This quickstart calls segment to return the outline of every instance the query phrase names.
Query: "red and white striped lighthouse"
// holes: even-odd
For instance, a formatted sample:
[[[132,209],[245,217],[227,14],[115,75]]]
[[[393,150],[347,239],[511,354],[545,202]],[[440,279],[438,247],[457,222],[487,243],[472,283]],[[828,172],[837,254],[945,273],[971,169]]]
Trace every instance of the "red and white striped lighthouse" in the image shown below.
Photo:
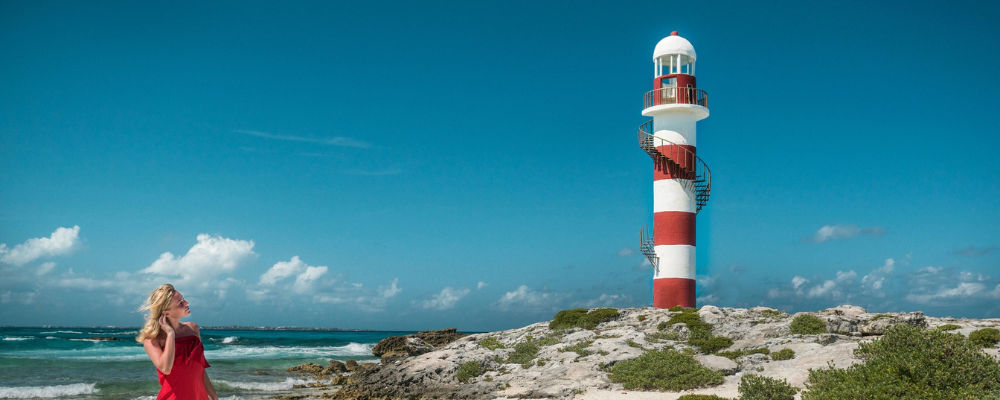
[[[644,229],[640,234],[640,249],[654,267],[653,288],[653,307],[666,308],[676,306],[695,307],[695,276],[696,214],[707,203],[711,186],[711,172],[696,153],[696,122],[709,116],[707,94],[696,86],[695,69],[696,54],[692,44],[674,31],[656,44],[653,54],[654,70],[653,90],[645,94],[642,115],[653,119],[640,125],[638,132],[639,145],[654,161],[653,203],[654,223],[652,233]]]

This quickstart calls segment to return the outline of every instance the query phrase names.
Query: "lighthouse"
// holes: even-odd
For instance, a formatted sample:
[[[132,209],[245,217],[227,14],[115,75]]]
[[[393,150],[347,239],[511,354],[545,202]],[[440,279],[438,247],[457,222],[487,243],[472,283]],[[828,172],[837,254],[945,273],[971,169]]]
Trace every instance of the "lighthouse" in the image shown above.
[[[656,44],[653,53],[654,72],[653,89],[644,94],[642,115],[652,118],[639,126],[637,135],[640,148],[651,157],[654,165],[653,196],[653,230],[640,230],[640,250],[653,266],[653,307],[666,308],[676,306],[695,307],[696,247],[696,215],[707,203],[711,188],[711,172],[702,159],[697,156],[697,122],[709,116],[707,93],[697,87],[695,74],[697,55],[691,43],[675,31]]]

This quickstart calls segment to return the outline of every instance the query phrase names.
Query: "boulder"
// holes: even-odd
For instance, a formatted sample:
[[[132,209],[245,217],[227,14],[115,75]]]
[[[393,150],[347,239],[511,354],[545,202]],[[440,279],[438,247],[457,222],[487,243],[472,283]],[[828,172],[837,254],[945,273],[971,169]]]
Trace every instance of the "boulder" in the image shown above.
[[[737,363],[729,358],[713,355],[698,354],[694,356],[695,360],[704,366],[710,369],[721,372],[725,375],[732,375],[739,371],[739,367]]]
[[[314,363],[305,363],[287,369],[288,372],[297,372],[301,374],[318,374],[322,373],[324,369],[321,365]]]
[[[348,372],[348,368],[343,362],[336,360],[331,360],[328,367],[322,373],[326,375],[341,374],[347,372]],[[348,361],[354,361],[353,359]]]
[[[465,335],[457,332],[455,328],[448,329],[433,331],[425,331],[410,335],[389,337],[382,340],[373,347],[372,352],[375,356],[381,357],[384,360],[392,358],[412,356],[423,354],[445,345]]]
[[[347,360],[344,366],[345,366],[345,371],[353,371],[357,369],[359,364],[358,364],[356,360],[350,359],[348,360]]]
[[[882,335],[892,326],[898,324],[903,323],[920,328],[927,328],[926,318],[922,312],[912,312],[908,313],[894,314],[888,317],[875,319],[860,327],[861,334],[866,336],[875,335]]]

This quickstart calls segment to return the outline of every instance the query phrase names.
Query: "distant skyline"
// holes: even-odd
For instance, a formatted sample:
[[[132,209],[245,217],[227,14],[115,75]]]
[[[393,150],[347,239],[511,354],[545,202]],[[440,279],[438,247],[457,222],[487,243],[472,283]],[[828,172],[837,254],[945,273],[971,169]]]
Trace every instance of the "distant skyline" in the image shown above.
[[[1000,124],[994,116],[1000,90],[1000,45],[993,39],[1000,6],[989,2],[848,2],[710,3],[628,2],[611,6],[529,2],[335,3],[148,3],[0,2],[0,236],[0,325],[139,325],[138,305],[158,283],[171,282],[191,301],[192,319],[202,325],[287,326],[391,330],[497,330],[549,319],[558,310],[575,307],[637,307],[649,305],[652,271],[637,248],[639,229],[652,223],[652,162],[636,143],[643,93],[652,89],[652,46],[675,29],[698,51],[697,85],[708,92],[711,117],[699,123],[698,152],[713,172],[712,198],[698,216],[698,303],[735,307],[770,306],[795,313],[852,303],[876,312],[921,310],[933,316],[1000,317]]]

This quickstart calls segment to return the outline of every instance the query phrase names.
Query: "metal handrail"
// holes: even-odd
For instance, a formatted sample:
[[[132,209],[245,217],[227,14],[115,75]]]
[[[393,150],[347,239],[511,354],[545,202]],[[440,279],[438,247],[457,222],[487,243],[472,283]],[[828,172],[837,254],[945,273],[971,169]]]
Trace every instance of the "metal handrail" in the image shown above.
[[[637,135],[640,147],[652,157],[656,169],[670,173],[671,177],[682,180],[682,184],[694,190],[696,199],[696,211],[700,211],[706,205],[711,192],[711,172],[706,163],[692,150],[688,147],[679,145],[668,140],[655,136],[651,133],[653,129],[652,121],[646,121],[639,126]],[[662,146],[670,146],[666,154],[662,151]]]
[[[707,92],[701,89],[686,87],[676,87],[670,86],[649,91],[644,94],[644,109],[653,106],[671,104],[690,104],[699,105],[708,108],[708,97]]]
[[[644,255],[654,268],[654,275],[657,275],[659,270],[658,267],[659,261],[658,257],[655,253],[655,244],[653,234],[647,227],[643,227],[640,231],[640,252]]]

